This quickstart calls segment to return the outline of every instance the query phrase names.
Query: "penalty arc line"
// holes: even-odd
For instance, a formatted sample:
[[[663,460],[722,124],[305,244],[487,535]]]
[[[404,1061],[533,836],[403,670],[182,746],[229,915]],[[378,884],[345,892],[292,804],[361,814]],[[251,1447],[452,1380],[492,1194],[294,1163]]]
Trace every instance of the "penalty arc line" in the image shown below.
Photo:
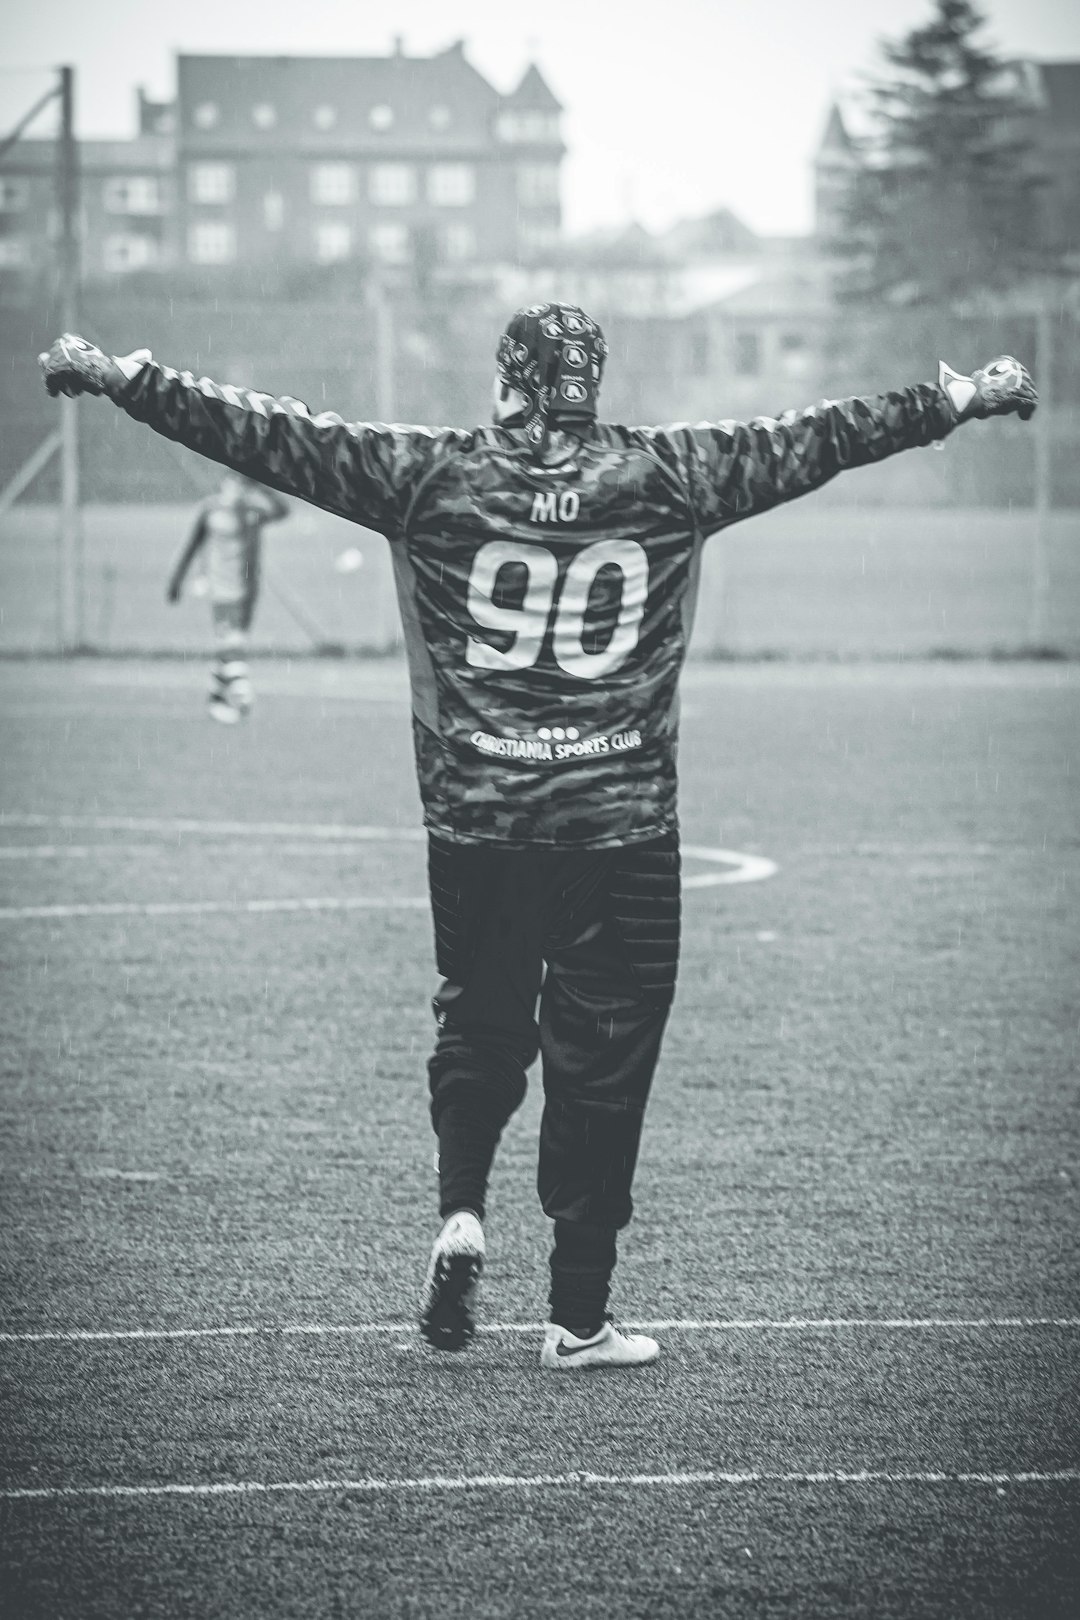
[[[869,1330],[902,1331],[1075,1330],[1080,1329],[1080,1317],[854,1318],[667,1319],[628,1321],[624,1325],[632,1330],[682,1332],[834,1332]],[[369,1323],[248,1324],[174,1328],[93,1329],[0,1331],[0,1343],[17,1344],[209,1339],[342,1336],[415,1335],[418,1331],[414,1323],[373,1322]],[[544,1325],[539,1322],[502,1322],[479,1325],[479,1333],[491,1335],[540,1333]]]
[[[263,1482],[259,1481],[232,1481],[138,1485],[98,1485],[7,1488],[0,1490],[0,1499],[9,1501],[84,1498],[211,1497],[250,1495],[341,1493],[377,1495],[398,1492],[431,1493],[470,1490],[517,1490],[612,1487],[616,1488],[787,1485],[918,1485],[989,1486],[1001,1489],[1009,1486],[1080,1483],[1080,1467],[1054,1470],[1005,1472],[945,1471],[822,1470],[818,1471],[704,1470],[657,1473],[606,1474],[571,1471],[562,1474],[421,1476],[412,1478],[372,1477]]]
[[[0,907],[0,922],[64,920],[99,917],[148,917],[336,912],[373,909],[390,910],[424,910],[429,902],[422,897],[336,896],[224,901],[105,902]],[[49,826],[130,832],[135,831],[233,837],[307,838],[315,845],[325,843],[423,841],[424,829],[340,824],[249,823],[230,821],[200,821],[188,818],[101,817],[0,813],[0,826],[39,827]],[[709,846],[683,845],[684,855],[725,869],[683,876],[682,887],[687,891],[761,881],[776,874],[778,865],[767,857]],[[39,846],[33,850],[11,845],[12,857],[53,856],[62,852],[55,846]]]

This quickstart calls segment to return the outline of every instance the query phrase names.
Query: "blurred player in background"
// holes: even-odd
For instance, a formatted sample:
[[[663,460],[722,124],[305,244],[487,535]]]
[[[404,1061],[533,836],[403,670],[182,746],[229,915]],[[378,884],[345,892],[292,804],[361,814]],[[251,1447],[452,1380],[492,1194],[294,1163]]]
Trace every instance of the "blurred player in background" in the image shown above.
[[[252,479],[230,471],[222,481],[217,492],[201,502],[192,531],[172,573],[166,592],[169,603],[179,602],[185,577],[197,557],[203,562],[211,604],[217,653],[211,671],[209,714],[221,723],[235,723],[247,715],[254,701],[245,651],[258,596],[261,570],[262,527],[286,517],[289,505],[279,495]]]
[[[414,745],[429,842],[429,879],[441,986],[434,1000],[439,1034],[428,1072],[438,1155],[441,1220],[421,1298],[420,1330],[434,1347],[459,1350],[474,1334],[488,1177],[502,1129],[525,1095],[527,1069],[540,1050],[545,1097],[537,1189],[554,1227],[549,1307],[540,1364],[555,1371],[643,1365],[659,1353],[655,1339],[617,1330],[607,1313],[618,1231],[627,1225],[643,1116],[675,987],[680,927],[679,841],[676,808],[677,679],[686,653],[705,536],[820,486],[841,471],[945,438],[965,418],[1032,413],[1036,396],[1025,369],[1008,356],[966,377],[941,364],[936,381],[751,421],[631,429],[597,421],[597,400],[606,347],[597,325],[573,305],[539,304],[517,313],[498,344],[493,425],[465,431],[363,423],[157,365],[145,350],[119,359],[67,334],[41,360],[51,393],[105,393],[135,418],[196,451],[382,533],[390,539],[412,682]]]

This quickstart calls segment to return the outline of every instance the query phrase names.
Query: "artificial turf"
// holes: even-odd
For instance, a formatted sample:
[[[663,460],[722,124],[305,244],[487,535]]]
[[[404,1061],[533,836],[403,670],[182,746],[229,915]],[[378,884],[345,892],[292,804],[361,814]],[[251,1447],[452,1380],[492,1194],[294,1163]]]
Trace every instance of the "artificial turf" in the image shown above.
[[[2,1341],[5,1489],[229,1483],[333,1486],[273,1495],[0,1499],[13,1615],[530,1616],[609,1607],[626,1616],[1070,1616],[1080,1603],[1077,1326],[767,1326],[669,1330],[658,1366],[634,1375],[555,1380],[539,1373],[534,1333],[489,1332],[463,1357],[423,1354],[409,1325],[435,1217],[423,1065],[431,1035],[431,928],[423,908],[21,918],[16,907],[424,896],[402,677],[396,666],[257,665],[258,712],[245,729],[222,733],[201,714],[202,669],[98,662],[4,670],[5,845],[88,851],[0,859],[3,988],[3,1331],[260,1328],[243,1338]],[[687,891],[682,981],[648,1120],[615,1300],[624,1319],[1074,1322],[1077,1318],[1077,670],[1073,665],[916,665],[692,668],[685,683],[683,823],[687,843],[768,854],[780,867],[766,882]],[[494,1324],[541,1320],[548,1233],[533,1192],[539,1075],[507,1133],[492,1189],[485,1319]],[[680,1474],[944,1474],[944,1480],[519,1485],[429,1489],[394,1484],[434,1477]],[[378,825],[397,835],[377,842],[309,836],[309,826]],[[399,1332],[280,1334],[281,1326],[403,1324]],[[958,1483],[959,1473],[1073,1475],[1055,1482]]]

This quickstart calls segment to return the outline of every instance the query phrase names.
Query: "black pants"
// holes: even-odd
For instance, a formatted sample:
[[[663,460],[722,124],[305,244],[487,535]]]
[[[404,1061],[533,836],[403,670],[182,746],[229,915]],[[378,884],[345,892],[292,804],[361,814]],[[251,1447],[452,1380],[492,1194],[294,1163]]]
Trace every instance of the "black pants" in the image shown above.
[[[679,851],[676,833],[613,851],[510,850],[456,845],[432,836],[429,843],[429,873],[438,966],[445,979],[434,1002],[440,1032],[429,1066],[432,1118],[440,1142],[440,1204],[443,1215],[467,1206],[482,1216],[488,1176],[499,1135],[526,1093],[525,1071],[540,1051],[545,1099],[539,1150],[538,1191],[543,1208],[559,1229],[565,1223],[609,1229],[612,1235],[632,1217],[631,1191],[645,1107],[675,986],[680,926]]]

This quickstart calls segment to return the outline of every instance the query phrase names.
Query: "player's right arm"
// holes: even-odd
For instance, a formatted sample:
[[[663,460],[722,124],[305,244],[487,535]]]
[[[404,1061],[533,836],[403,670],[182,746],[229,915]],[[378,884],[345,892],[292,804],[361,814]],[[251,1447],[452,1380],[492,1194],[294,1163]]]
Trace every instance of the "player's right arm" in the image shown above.
[[[422,428],[346,422],[333,412],[311,414],[304,402],[219,383],[155,363],[146,349],[124,357],[112,357],[73,334],[64,334],[40,360],[47,389],[53,394],[105,394],[132,416],[164,436],[264,484],[389,535],[397,532],[411,489],[448,433]]]
[[[208,532],[205,507],[200,511],[183,550],[175,563],[166,591],[166,598],[171,604],[180,601],[183,582],[195,557],[205,541]]]

